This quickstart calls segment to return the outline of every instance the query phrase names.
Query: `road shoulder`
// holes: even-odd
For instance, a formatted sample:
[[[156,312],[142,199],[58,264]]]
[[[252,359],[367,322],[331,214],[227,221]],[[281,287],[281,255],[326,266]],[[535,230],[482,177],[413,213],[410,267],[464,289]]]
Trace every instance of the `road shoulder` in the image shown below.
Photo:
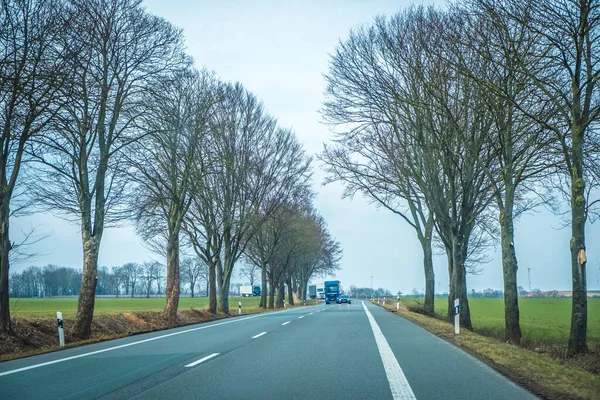
[[[600,392],[600,377],[582,369],[574,366],[562,364],[559,360],[535,352],[466,330],[462,330],[460,335],[455,335],[453,325],[441,320],[412,312],[402,308],[398,310],[386,305],[386,310],[412,322],[443,340],[460,348],[489,366],[511,380],[539,397],[544,398],[597,399]]]

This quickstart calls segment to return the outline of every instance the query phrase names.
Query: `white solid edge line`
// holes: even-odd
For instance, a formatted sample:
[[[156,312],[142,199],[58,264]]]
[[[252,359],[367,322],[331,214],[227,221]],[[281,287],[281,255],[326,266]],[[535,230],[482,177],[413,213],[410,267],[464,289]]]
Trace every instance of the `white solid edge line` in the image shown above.
[[[407,380],[385,337],[374,318],[363,301],[362,304],[370,323],[383,364],[390,387],[392,394],[394,400],[417,400]]]
[[[221,353],[214,353],[210,355],[200,359],[187,365],[185,365],[186,368],[195,366],[203,362],[219,355]]]
[[[207,326],[203,326],[176,332],[134,342],[86,353],[64,358],[33,365],[3,372],[0,373],[0,377],[24,371],[58,363],[111,351],[161,339],[185,333],[207,329],[213,327],[242,321],[260,317],[274,313],[261,313],[255,315],[241,318],[237,318],[227,321],[212,324]],[[277,313],[281,313],[294,310],[293,308],[291,309],[274,312]]]
[[[284,326],[290,323],[292,321],[288,321],[283,323],[280,325]]]
[[[254,339],[262,336],[266,334],[268,332],[263,332],[261,333],[260,333],[252,337]]]

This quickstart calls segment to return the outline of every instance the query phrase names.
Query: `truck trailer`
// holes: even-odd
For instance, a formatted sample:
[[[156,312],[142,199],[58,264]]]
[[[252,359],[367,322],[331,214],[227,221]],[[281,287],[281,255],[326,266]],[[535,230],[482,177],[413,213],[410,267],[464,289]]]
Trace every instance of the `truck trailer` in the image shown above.
[[[257,285],[253,286],[247,285],[249,286],[240,286],[240,296],[245,297],[260,296],[261,294],[261,290],[260,286]]]
[[[308,288],[308,298],[313,299],[313,300],[317,298],[317,286],[315,285],[309,285]]]

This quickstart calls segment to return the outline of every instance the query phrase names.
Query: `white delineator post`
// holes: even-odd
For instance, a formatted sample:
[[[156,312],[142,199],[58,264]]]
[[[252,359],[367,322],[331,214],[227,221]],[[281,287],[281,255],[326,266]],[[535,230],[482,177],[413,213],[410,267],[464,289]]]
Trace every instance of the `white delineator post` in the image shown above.
[[[284,308],[286,308],[286,304],[285,300],[283,300],[283,304]]]
[[[396,309],[399,310],[400,298],[400,296],[397,297]]]
[[[65,346],[64,333],[63,322],[62,313],[57,311],[58,334],[59,338],[59,343],[60,347],[64,347]]]
[[[239,301],[238,304],[238,315],[241,315],[242,313],[242,308],[241,301]]]
[[[455,324],[455,334],[457,334],[457,336],[460,332],[460,308],[459,299],[455,299],[454,304]]]

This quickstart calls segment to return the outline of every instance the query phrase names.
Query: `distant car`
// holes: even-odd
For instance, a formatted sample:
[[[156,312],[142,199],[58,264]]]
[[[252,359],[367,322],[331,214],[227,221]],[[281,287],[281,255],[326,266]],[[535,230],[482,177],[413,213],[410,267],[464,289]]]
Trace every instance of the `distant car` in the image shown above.
[[[349,296],[347,295],[342,295],[338,297],[337,302],[338,304],[345,303],[351,304],[351,300]]]

